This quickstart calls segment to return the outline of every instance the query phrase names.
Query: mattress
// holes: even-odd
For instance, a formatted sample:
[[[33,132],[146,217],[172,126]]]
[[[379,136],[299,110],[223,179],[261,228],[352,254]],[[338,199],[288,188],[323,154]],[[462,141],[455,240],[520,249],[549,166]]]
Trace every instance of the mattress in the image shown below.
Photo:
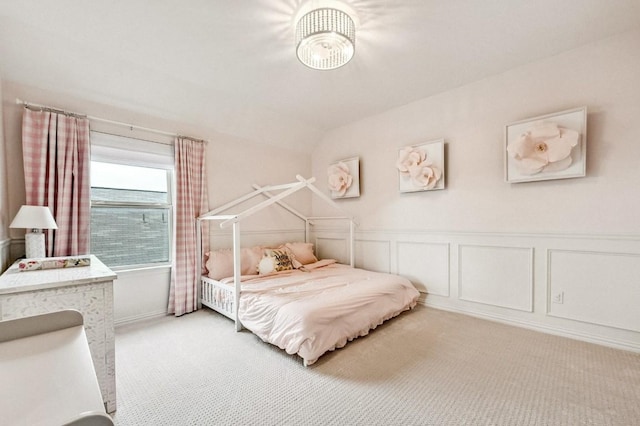
[[[349,341],[366,334],[386,320],[414,307],[420,294],[408,279],[396,275],[374,272],[339,264],[332,260],[323,260],[305,267],[301,270],[282,271],[271,275],[243,277],[238,316],[243,326],[253,332],[264,341],[275,345],[291,354],[296,354],[303,358],[305,365],[312,365],[324,353],[344,346]]]

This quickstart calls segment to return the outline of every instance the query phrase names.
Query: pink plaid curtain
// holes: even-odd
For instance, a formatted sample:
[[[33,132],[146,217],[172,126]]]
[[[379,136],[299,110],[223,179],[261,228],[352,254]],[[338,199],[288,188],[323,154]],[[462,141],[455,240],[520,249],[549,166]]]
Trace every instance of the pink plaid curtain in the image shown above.
[[[35,111],[25,108],[23,116],[22,137],[26,195],[26,205],[49,206],[59,229],[46,231],[46,256],[64,256],[90,253],[90,180],[89,171],[90,155],[89,122],[86,118],[79,118],[47,111]]]
[[[201,271],[197,270],[199,251],[197,246],[196,229],[196,218],[208,211],[207,182],[205,164],[205,143],[181,138],[177,138],[175,144],[176,205],[176,251],[171,278],[171,285],[168,311],[178,316],[195,311],[197,307],[197,288]],[[207,252],[208,244],[208,234],[203,232],[203,252]]]

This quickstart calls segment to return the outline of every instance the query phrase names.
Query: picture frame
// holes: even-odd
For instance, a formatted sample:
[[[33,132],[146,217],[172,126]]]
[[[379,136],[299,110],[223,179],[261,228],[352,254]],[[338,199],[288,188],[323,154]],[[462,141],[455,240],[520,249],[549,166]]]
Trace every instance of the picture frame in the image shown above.
[[[530,118],[505,125],[504,148],[504,171],[505,181],[509,183],[517,183],[559,179],[586,177],[587,110],[585,106],[577,108]],[[552,132],[554,124],[559,130],[559,135]],[[578,134],[576,142],[574,131]]]
[[[407,193],[440,190],[445,189],[445,152],[444,147],[445,143],[443,138],[419,144],[403,147],[398,152],[398,159],[395,166],[398,170],[399,189],[400,193]]]
[[[327,170],[329,191],[332,199],[355,198],[360,196],[360,183],[359,156],[349,158],[337,161],[329,165]]]

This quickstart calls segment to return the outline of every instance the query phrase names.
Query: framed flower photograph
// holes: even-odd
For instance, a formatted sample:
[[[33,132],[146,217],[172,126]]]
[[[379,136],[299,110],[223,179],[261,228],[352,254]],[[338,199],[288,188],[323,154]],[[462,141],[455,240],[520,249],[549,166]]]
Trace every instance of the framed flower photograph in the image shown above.
[[[505,131],[505,180],[510,183],[514,183],[582,177],[586,176],[586,154],[587,108],[583,107],[536,117],[520,121],[507,125]]]
[[[418,145],[404,147],[399,150],[398,158],[396,165],[399,175],[399,189],[401,193],[436,190],[445,189],[445,184],[444,139],[438,139]]]
[[[330,165],[327,170],[328,180],[328,186],[333,199],[360,197],[359,156],[338,161]]]

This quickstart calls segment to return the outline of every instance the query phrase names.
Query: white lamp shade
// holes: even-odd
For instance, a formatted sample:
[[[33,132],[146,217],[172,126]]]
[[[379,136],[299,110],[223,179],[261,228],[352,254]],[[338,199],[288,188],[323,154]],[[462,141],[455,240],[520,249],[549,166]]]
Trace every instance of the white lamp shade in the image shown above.
[[[49,208],[44,206],[33,206],[23,205],[20,209],[10,225],[10,228],[41,229],[57,229],[57,225]]]

